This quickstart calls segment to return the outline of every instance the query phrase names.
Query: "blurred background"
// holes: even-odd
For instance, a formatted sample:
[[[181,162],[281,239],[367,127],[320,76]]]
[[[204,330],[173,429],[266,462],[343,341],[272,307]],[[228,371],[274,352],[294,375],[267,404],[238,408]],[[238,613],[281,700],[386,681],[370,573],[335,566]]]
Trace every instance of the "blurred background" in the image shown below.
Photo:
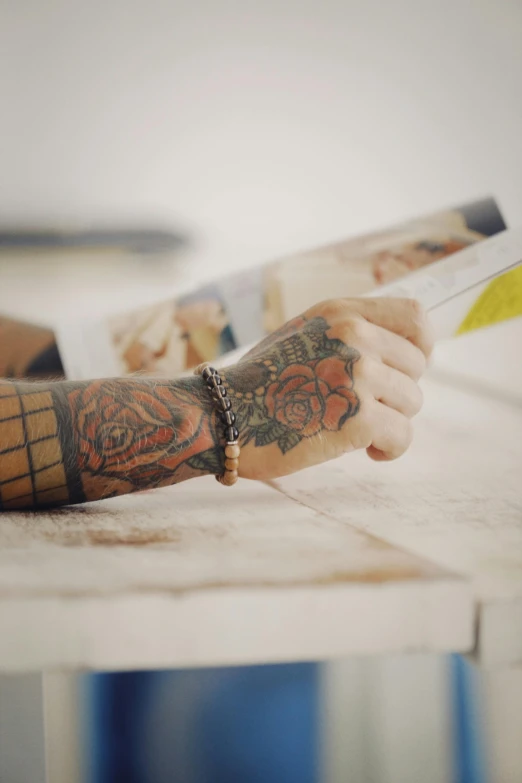
[[[492,193],[510,226],[522,220],[522,4],[517,0],[284,1],[138,0],[80,3],[61,0],[0,0],[0,223],[6,228],[86,229],[93,226],[159,229],[185,239],[173,252],[148,256],[86,250],[6,255],[0,263],[0,314],[54,326],[59,319],[112,312],[115,307],[155,300],[210,277]],[[60,711],[46,717],[59,727],[68,758],[63,780],[99,783],[106,780],[229,783],[248,781],[431,783],[522,780],[522,672],[479,673],[462,660],[436,656],[395,656],[327,665],[140,675],[56,678]],[[13,783],[44,780],[41,678],[0,677],[0,782]],[[239,716],[259,716],[241,742],[236,742]],[[185,742],[172,742],[184,725]]]
[[[497,197],[508,224],[516,222],[522,198],[521,100],[520,3],[511,0],[354,2],[267,0],[262,3],[167,0],[76,3],[27,0],[23,4],[4,0],[0,5],[1,173],[0,209],[3,221],[76,224],[149,222],[186,231],[198,246],[197,262],[184,271],[191,277],[208,264],[221,270],[251,264],[492,193]],[[129,273],[124,288],[108,269],[99,281],[86,271],[75,294],[74,307],[108,307],[111,296],[130,297],[145,279],[150,299],[165,295],[165,281]],[[33,315],[37,283],[48,284],[58,304],[72,307],[69,291],[32,267],[32,285],[15,283],[15,270],[2,270],[0,306]]]

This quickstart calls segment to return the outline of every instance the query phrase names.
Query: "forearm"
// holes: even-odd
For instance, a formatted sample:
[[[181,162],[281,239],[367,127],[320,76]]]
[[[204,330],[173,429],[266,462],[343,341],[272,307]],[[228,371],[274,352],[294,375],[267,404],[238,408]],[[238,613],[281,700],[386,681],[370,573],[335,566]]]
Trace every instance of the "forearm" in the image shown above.
[[[117,379],[83,382],[28,383],[0,382],[0,509],[35,508],[84,502],[177,483],[188,478],[222,471],[223,453],[211,401],[199,378],[190,378],[171,382],[139,379]]]
[[[47,328],[14,320],[9,318],[0,317],[0,378],[39,378],[50,377],[59,378],[63,376],[63,369],[53,331]]]
[[[225,421],[237,431],[231,434],[241,445],[240,463],[226,468],[239,471],[241,477],[262,480],[276,478],[363,447],[371,458],[380,461],[398,458],[408,447],[412,437],[411,418],[420,410],[423,395],[417,383],[424,370],[433,345],[424,311],[412,300],[339,300],[321,303],[285,325],[236,364],[220,371],[220,383],[209,382],[202,376],[170,381],[147,379],[113,379],[84,382],[22,383],[0,381],[0,508],[33,508],[89,501],[167,485],[206,474],[222,475],[225,467]],[[215,402],[224,398],[229,404],[226,413]]]

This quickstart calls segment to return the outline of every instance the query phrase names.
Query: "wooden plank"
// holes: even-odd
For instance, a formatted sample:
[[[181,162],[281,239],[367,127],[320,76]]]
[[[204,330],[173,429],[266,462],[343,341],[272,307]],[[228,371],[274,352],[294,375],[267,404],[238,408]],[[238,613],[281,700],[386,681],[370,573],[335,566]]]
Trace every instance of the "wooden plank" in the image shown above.
[[[427,378],[424,385],[426,406],[416,422],[416,435],[410,451],[398,462],[374,464],[362,453],[349,455],[334,463],[273,483],[285,495],[348,523],[470,578],[475,598],[480,607],[477,650],[483,663],[493,665],[511,665],[522,661],[522,503],[521,480],[522,452],[522,408],[497,399],[490,393],[471,393]]]
[[[168,489],[115,499],[79,508],[36,514],[2,514],[0,522],[0,667],[13,670],[60,667],[115,668],[186,666],[323,658],[347,654],[403,650],[467,650],[472,644],[473,611],[469,588],[464,580],[335,519],[307,507],[262,484],[244,481],[228,493],[212,479],[201,479]]]

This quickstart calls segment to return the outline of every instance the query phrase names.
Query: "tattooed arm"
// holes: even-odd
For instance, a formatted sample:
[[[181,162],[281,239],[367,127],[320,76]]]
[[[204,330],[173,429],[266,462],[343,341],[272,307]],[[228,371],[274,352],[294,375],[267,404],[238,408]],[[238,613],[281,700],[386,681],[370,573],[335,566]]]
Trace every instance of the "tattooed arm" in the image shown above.
[[[131,379],[116,379],[81,382],[28,383],[0,382],[0,508],[20,508],[77,503],[165,485],[208,472],[220,470],[222,457],[211,403],[198,378],[173,382]],[[199,459],[198,466],[193,467],[191,461],[196,455]]]
[[[50,329],[0,316],[0,377],[24,378],[63,377],[63,369],[53,331]]]
[[[289,473],[358,448],[365,448],[373,459],[393,459],[405,451],[411,439],[410,418],[420,409],[421,394],[416,382],[424,370],[431,343],[424,315],[417,304],[407,300],[341,300],[320,304],[271,335],[239,362],[221,372],[235,411],[242,448],[239,474],[247,478],[268,479]],[[221,427],[202,379],[196,377],[171,381],[116,379],[81,382],[30,383],[0,382],[0,508],[34,508],[87,501],[172,484],[197,476],[222,473],[224,456]]]

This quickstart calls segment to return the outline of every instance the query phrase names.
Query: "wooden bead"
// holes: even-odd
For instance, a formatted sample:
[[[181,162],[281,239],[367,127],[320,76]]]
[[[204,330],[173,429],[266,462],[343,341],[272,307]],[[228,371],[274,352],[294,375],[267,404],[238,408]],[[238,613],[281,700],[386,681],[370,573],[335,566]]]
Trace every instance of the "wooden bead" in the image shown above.
[[[208,363],[204,363],[196,368],[194,372],[200,374],[206,382],[211,395],[221,412],[220,416],[225,426],[225,438],[228,442],[225,447],[225,472],[216,478],[220,483],[226,486],[232,486],[238,481],[238,475],[240,448],[238,443],[239,433],[235,425],[236,417],[227,394],[227,390],[221,379],[219,372]],[[250,393],[250,397],[254,396]]]
[[[236,470],[230,471],[226,470],[221,479],[221,483],[227,486],[231,486],[237,482],[238,478],[238,471]]]
[[[204,371],[208,367],[210,366],[208,362],[204,362],[195,367],[193,371],[195,375],[202,375]]]
[[[235,459],[239,458],[240,454],[240,446],[237,444],[227,444],[225,447],[225,456],[231,459]]]

